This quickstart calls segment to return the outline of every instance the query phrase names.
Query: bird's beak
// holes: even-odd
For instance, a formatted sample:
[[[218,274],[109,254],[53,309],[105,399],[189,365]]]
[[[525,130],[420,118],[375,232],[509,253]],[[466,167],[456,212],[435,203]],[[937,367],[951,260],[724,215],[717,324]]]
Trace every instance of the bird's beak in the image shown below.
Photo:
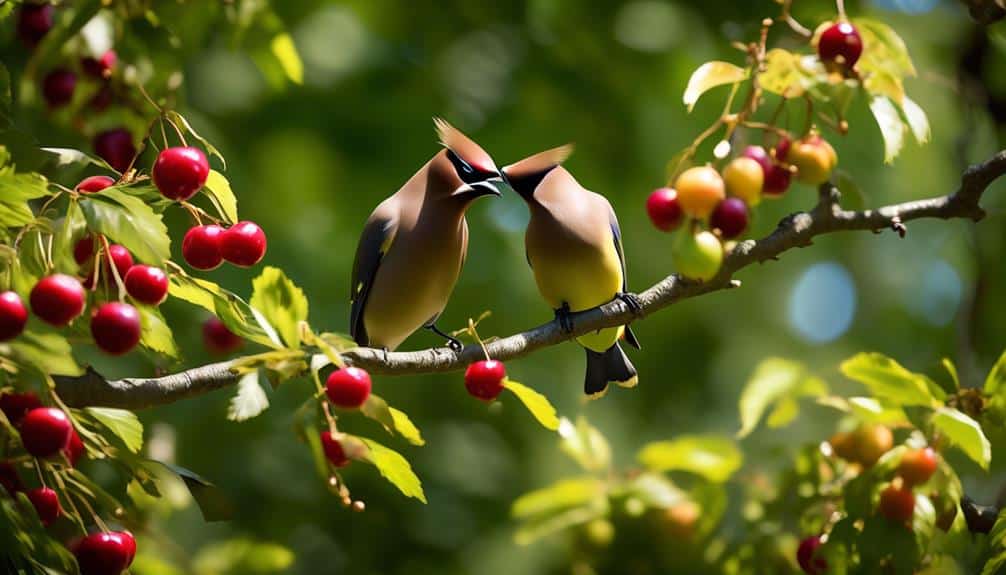
[[[502,185],[503,181],[501,177],[495,177],[484,181],[471,184],[466,184],[458,188],[452,195],[463,199],[472,200],[482,196],[491,195],[498,197],[502,195],[498,186]]]

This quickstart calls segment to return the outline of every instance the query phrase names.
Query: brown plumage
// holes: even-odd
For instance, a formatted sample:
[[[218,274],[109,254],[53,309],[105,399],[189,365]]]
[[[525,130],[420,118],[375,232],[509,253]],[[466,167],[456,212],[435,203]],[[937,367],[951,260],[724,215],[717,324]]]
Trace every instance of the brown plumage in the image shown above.
[[[467,250],[468,228],[464,215],[473,200],[484,195],[500,195],[493,184],[499,181],[499,175],[489,155],[470,139],[443,120],[436,119],[437,132],[446,148],[439,152],[395,193],[378,205],[367,221],[360,239],[353,268],[350,329],[356,343],[393,350],[418,328],[427,327],[437,332],[434,323],[443,310],[459,276]]]

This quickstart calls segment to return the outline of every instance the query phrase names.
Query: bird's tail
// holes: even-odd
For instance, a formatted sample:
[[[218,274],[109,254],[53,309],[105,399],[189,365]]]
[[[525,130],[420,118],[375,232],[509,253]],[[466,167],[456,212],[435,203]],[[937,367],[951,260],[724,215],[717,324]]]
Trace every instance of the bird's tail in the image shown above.
[[[596,398],[601,397],[606,393],[608,384],[612,382],[624,387],[633,387],[638,383],[637,371],[617,342],[602,353],[586,348],[587,362],[584,390],[589,398]]]

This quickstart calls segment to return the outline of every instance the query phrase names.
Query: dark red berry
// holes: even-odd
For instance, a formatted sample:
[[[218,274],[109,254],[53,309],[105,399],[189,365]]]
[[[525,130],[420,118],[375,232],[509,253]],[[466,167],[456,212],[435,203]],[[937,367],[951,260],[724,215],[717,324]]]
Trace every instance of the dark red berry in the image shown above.
[[[158,306],[167,297],[169,282],[167,274],[159,268],[143,265],[133,265],[125,275],[124,282],[127,292],[130,296],[141,303]]]
[[[113,50],[107,50],[100,58],[88,57],[82,58],[81,63],[81,68],[86,74],[95,78],[106,78],[110,77],[117,61],[117,53]]]
[[[647,200],[646,207],[649,217],[654,226],[660,230],[669,232],[677,228],[683,220],[683,213],[678,198],[677,191],[671,188],[659,188],[651,193]]]
[[[329,462],[336,467],[343,467],[349,464],[350,460],[347,456],[341,442],[333,436],[331,432],[326,430],[321,432],[320,438],[324,453]]]
[[[24,44],[30,48],[36,46],[52,27],[53,23],[53,6],[49,4],[23,4],[19,9],[16,26],[18,35]]]
[[[819,536],[814,536],[803,539],[800,543],[797,552],[797,561],[802,570],[808,575],[824,575],[828,567],[827,562],[824,558],[815,556],[822,543]]]
[[[892,485],[881,492],[879,503],[879,510],[881,515],[893,522],[900,523],[904,523],[912,519],[914,513],[915,501],[915,497],[910,487],[903,487],[899,489]]]
[[[266,236],[261,228],[255,223],[248,221],[242,221],[227,229],[223,234],[220,241],[220,252],[224,259],[235,265],[243,267],[249,267],[259,262],[264,256],[267,246]]]
[[[792,141],[790,138],[783,136],[777,143],[775,147],[775,158],[779,161],[783,162],[787,161],[790,149],[792,148]]]
[[[63,68],[58,68],[48,73],[43,80],[42,91],[43,97],[50,108],[56,108],[64,106],[72,100],[76,84],[76,75],[72,72]]]
[[[0,461],[0,485],[6,490],[9,495],[13,496],[18,491],[23,490],[23,485],[13,463],[9,461]]]
[[[132,305],[116,302],[111,302],[102,305],[96,310],[91,319],[91,333],[97,346],[103,351],[112,355],[122,355],[133,349],[139,343],[141,336],[141,323],[138,311]]]
[[[183,238],[182,247],[182,256],[191,267],[201,270],[211,270],[219,266],[223,260],[221,253],[221,238],[224,233],[224,229],[216,225],[204,225],[191,228]]]
[[[204,344],[210,352],[218,354],[224,354],[232,352],[241,347],[243,341],[241,337],[231,332],[219,318],[211,317],[204,324],[202,329]]]
[[[34,392],[29,391],[27,392],[13,392],[0,394],[0,409],[11,423],[15,426],[19,425],[26,414],[34,409],[42,407],[42,403]]]
[[[482,360],[469,365],[465,373],[464,379],[466,388],[470,395],[485,401],[492,401],[503,391],[506,375],[505,368],[502,362],[494,360]]]
[[[784,194],[790,185],[791,175],[787,168],[776,163],[766,150],[761,146],[748,146],[744,151],[743,156],[756,160],[762,167],[764,175],[763,194],[770,196],[778,196]],[[777,149],[776,153],[778,157],[779,150]]]
[[[89,234],[83,237],[75,243],[73,250],[74,260],[79,265],[85,265],[92,262],[94,254],[95,241],[93,236]]]
[[[927,447],[922,449],[912,450],[905,452],[898,467],[897,473],[903,479],[905,484],[909,486],[919,485],[925,483],[936,472],[938,465],[938,456],[932,448]]]
[[[129,251],[123,246],[116,244],[111,244],[108,249],[109,258],[114,266],[117,273],[120,279],[124,277],[128,271],[133,265],[133,259]],[[111,276],[111,268],[106,260],[105,265],[106,275]]]
[[[21,334],[26,324],[28,317],[28,313],[26,308],[19,295],[13,291],[0,292],[0,341],[6,341],[14,338]]]
[[[193,147],[172,147],[164,150],[159,154],[152,171],[152,176],[155,184],[162,194],[166,197],[173,200],[187,200],[200,190],[204,185],[209,173],[209,164],[205,155],[200,149]]]
[[[23,418],[20,427],[21,440],[27,452],[36,457],[48,457],[56,454],[67,447],[71,436],[72,426],[68,417],[61,409],[41,407],[31,410]]]
[[[88,104],[91,109],[97,112],[102,112],[110,106],[113,100],[114,92],[109,83],[104,83],[91,99]]]
[[[32,312],[42,320],[54,326],[64,326],[68,324],[83,312],[85,301],[85,292],[80,282],[76,278],[63,274],[54,274],[41,279],[33,288],[30,294],[30,303]]]
[[[85,447],[81,439],[75,429],[72,430],[70,439],[66,447],[63,452],[69,462],[70,466],[75,467],[77,462],[85,452]]]
[[[135,540],[129,532],[117,532],[113,531],[88,535],[71,546],[71,550],[75,557],[79,566],[81,575],[119,575],[131,565],[136,549]]]
[[[859,59],[863,50],[862,39],[854,26],[847,22],[839,22],[826,29],[820,37],[818,45],[818,53],[821,60],[827,62],[834,62],[848,68],[852,68]]]
[[[25,493],[36,511],[42,524],[47,527],[62,514],[62,511],[57,493],[53,490],[47,487],[38,488],[29,490]]]
[[[728,197],[718,204],[711,215],[710,224],[714,229],[719,229],[723,238],[730,239],[734,238],[742,234],[747,227],[748,221],[748,208],[744,201],[735,197]]]
[[[126,172],[136,155],[137,151],[131,135],[128,131],[122,128],[116,128],[99,133],[95,138],[93,143],[96,153],[118,172]]]
[[[100,191],[115,184],[115,179],[102,175],[88,177],[83,180],[76,186],[76,190],[82,193],[91,193]]]
[[[369,396],[371,391],[372,385],[371,379],[367,371],[356,367],[347,367],[333,372],[328,376],[326,384],[326,392],[329,399],[336,406],[349,409],[353,409],[362,406]]]

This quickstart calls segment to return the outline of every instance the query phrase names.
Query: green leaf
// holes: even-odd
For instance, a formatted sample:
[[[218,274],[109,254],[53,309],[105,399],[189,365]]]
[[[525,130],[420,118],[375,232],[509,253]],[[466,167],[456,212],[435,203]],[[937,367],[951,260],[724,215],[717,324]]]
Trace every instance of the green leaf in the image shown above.
[[[738,438],[746,437],[754,430],[766,410],[772,405],[786,402],[789,409],[798,408],[793,399],[803,396],[821,396],[827,393],[827,385],[817,378],[807,376],[805,366],[797,362],[771,356],[759,363],[751,377],[746,384],[739,400],[741,427],[737,434]],[[776,415],[775,425],[783,424],[782,415]],[[792,412],[789,418],[795,417],[796,413]]]
[[[238,381],[238,391],[229,404],[227,416],[229,420],[239,422],[255,417],[265,411],[270,405],[267,395],[259,382],[258,370],[246,374]]]
[[[191,494],[199,507],[205,521],[209,522],[224,521],[230,520],[233,516],[233,505],[224,492],[212,483],[189,469],[175,465],[155,460],[147,460],[161,465],[182,479]]]
[[[86,222],[77,202],[72,200],[68,205],[66,214],[62,220],[54,223],[56,228],[53,240],[52,253],[54,267],[56,271],[72,274],[76,273],[79,267],[73,257],[73,248],[76,241],[82,238],[86,230]]]
[[[212,282],[178,274],[171,274],[168,294],[215,313],[230,331],[241,337],[272,348],[280,348],[285,347],[275,330],[261,312],[255,309],[239,297]]]
[[[220,161],[226,172],[226,161],[218,149],[193,129],[191,125],[186,118],[176,111],[170,110],[166,112],[168,120],[183,128],[194,138],[204,146],[210,154],[217,157]]]
[[[254,574],[261,575],[273,573],[286,573],[294,562],[296,555],[289,549],[274,542],[261,542],[240,538],[210,544],[200,549],[193,560],[193,572],[209,574]]]
[[[170,278],[169,289],[169,295],[190,303],[211,312],[215,312],[217,294],[221,288],[215,283],[197,278],[172,274]]]
[[[14,359],[16,363],[29,365],[42,372],[56,375],[79,376],[85,372],[77,363],[72,354],[72,347],[67,339],[57,333],[42,333],[33,330],[29,323],[29,328],[13,341],[6,344],[0,344],[0,351],[4,345],[9,346],[10,354]]]
[[[389,406],[385,400],[372,392],[360,409],[362,414],[378,422],[390,433],[397,432],[413,445],[421,446],[425,443],[418,429],[404,412]]]
[[[899,406],[914,405],[935,407],[943,397],[934,397],[933,390],[941,390],[924,375],[911,372],[892,359],[881,354],[864,352],[844,361],[840,366],[840,371],[847,377],[863,384],[877,397]]]
[[[93,165],[115,172],[114,168],[102,159],[91,155],[76,149],[69,148],[47,147],[41,148],[41,150],[49,153],[55,156],[55,163],[56,167],[63,167],[73,165],[78,165],[82,167]]]
[[[1006,549],[1000,549],[997,553],[992,556],[986,563],[981,571],[981,575],[1000,575],[1006,566]]]
[[[930,140],[931,134],[931,128],[926,114],[920,106],[905,95],[901,102],[901,108],[907,122],[916,140],[920,144],[925,144]]]
[[[141,317],[141,345],[150,350],[176,360],[180,357],[178,348],[170,328],[160,311],[156,308],[144,305],[136,305]]]
[[[292,38],[288,33],[283,32],[275,36],[270,42],[270,50],[277,60],[286,75],[294,84],[301,85],[303,82],[303,64],[297,50]]]
[[[884,141],[885,151],[885,163],[891,163],[900,153],[904,145],[906,128],[893,102],[887,96],[874,96],[870,101],[870,108],[879,127]]]
[[[883,22],[866,18],[856,18],[851,21],[856,27],[861,36],[864,47],[862,55],[856,67],[863,73],[869,73],[878,70],[883,70],[899,78],[916,75],[916,71],[904,42],[894,29]]]
[[[996,395],[1006,393],[1006,351],[1004,351],[988,374],[984,384],[984,391],[990,395]]]
[[[21,203],[28,200],[50,195],[46,178],[40,174],[29,172],[15,173],[12,166],[0,169],[0,201],[8,203]]]
[[[948,358],[943,358],[940,363],[946,370],[950,376],[951,380],[951,389],[945,389],[949,393],[956,393],[961,387],[957,370],[953,362]]]
[[[572,507],[582,506],[595,500],[605,498],[607,490],[605,482],[599,479],[587,476],[582,477],[562,479],[549,486],[523,494],[511,505],[511,516],[520,519],[541,515],[554,514]]]
[[[764,90],[781,96],[785,98],[794,98],[802,96],[806,90],[816,83],[816,76],[826,72],[821,64],[813,60],[806,62],[802,56],[779,48],[770,50],[766,55],[765,70],[758,77],[759,84]]]
[[[642,473],[633,479],[625,489],[628,494],[643,502],[649,508],[667,509],[688,499],[686,494],[663,475],[656,473]]]
[[[514,534],[514,542],[518,545],[527,545],[539,539],[566,529],[585,524],[593,520],[605,517],[610,513],[610,506],[606,500],[601,500],[579,507],[572,508],[554,515],[547,515],[537,520],[525,522]]]
[[[308,301],[302,290],[286,277],[281,269],[267,265],[258,277],[253,280],[253,292],[250,302],[252,308],[259,310],[270,324],[275,327],[288,347],[295,348],[300,346],[299,324],[308,319]]]
[[[567,418],[561,418],[559,423],[558,432],[561,438],[560,448],[583,468],[588,471],[600,471],[607,470],[611,464],[611,449],[607,440],[599,430],[588,423],[586,419],[580,416],[575,425]]]
[[[526,386],[508,378],[504,383],[505,387],[516,395],[528,410],[543,427],[550,430],[558,430],[559,424],[555,409],[544,395]]]
[[[425,503],[427,502],[420,480],[413,471],[409,463],[401,454],[370,439],[360,438],[369,449],[365,459],[375,465],[380,473],[384,477],[402,492],[406,496],[415,498]]]
[[[977,421],[967,415],[953,408],[947,407],[940,407],[935,412],[931,420],[934,427],[982,468],[988,470],[991,459],[991,445]]]
[[[406,413],[393,407],[388,407],[391,413],[393,418],[395,429],[410,443],[417,446],[421,446],[425,445],[425,441],[422,436],[420,431],[411,420]]]
[[[693,109],[695,104],[704,93],[711,89],[722,85],[738,83],[746,79],[748,75],[747,70],[730,63],[721,61],[712,61],[702,64],[691,76],[683,96],[683,101],[689,112]]]
[[[733,441],[724,437],[713,435],[686,435],[674,440],[653,442],[644,445],[637,455],[637,459],[649,469],[656,472],[685,471],[700,475],[713,482],[722,483],[729,479],[741,466],[743,456]]]
[[[891,425],[901,423],[908,421],[907,415],[900,407],[894,406],[871,397],[852,397],[847,400],[851,411],[862,421]]]
[[[124,409],[89,407],[84,410],[123,442],[128,449],[134,453],[139,453],[143,443],[143,427],[135,413]]]
[[[138,198],[128,194],[122,189],[111,187],[96,193],[92,193],[79,202],[90,229],[108,236],[111,240],[124,246],[140,261],[162,267],[164,261],[170,258],[170,237],[160,215],[156,214],[151,207]]]
[[[211,170],[207,178],[205,185],[208,194],[221,217],[228,223],[233,224],[238,221],[237,200],[226,177],[215,170]]]

